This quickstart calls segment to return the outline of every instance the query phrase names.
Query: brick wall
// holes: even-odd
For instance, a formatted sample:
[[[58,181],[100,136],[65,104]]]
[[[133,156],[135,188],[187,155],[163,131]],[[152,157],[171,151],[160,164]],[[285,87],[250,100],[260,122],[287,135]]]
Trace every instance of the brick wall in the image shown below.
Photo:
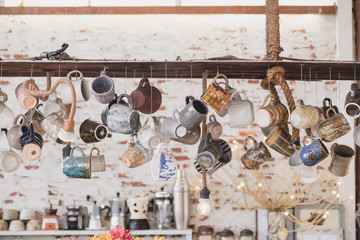
[[[66,51],[71,55],[79,58],[138,59],[174,60],[178,55],[183,59],[200,59],[231,54],[240,58],[261,59],[265,53],[265,16],[253,15],[236,16],[232,15],[186,16],[161,16],[0,16],[0,50],[0,57],[21,59],[21,58],[38,55],[42,52],[57,49],[63,42],[70,43],[70,48]],[[33,162],[25,161],[15,173],[0,172],[0,208],[17,208],[30,207],[42,212],[45,207],[59,199],[63,201],[64,206],[71,203],[74,198],[84,204],[86,194],[92,195],[100,204],[106,204],[119,190],[124,197],[147,193],[151,195],[162,186],[170,192],[174,180],[165,183],[153,181],[150,172],[150,163],[131,170],[124,167],[118,159],[127,146],[128,136],[115,133],[112,137],[96,145],[106,157],[107,172],[94,173],[92,180],[71,179],[62,174],[61,163],[61,145],[56,145],[47,137],[41,159]],[[336,53],[335,16],[321,16],[315,15],[297,16],[283,15],[281,19],[281,44],[285,51],[282,56],[311,59],[334,59]],[[244,210],[232,204],[224,204],[215,193],[212,197],[213,210],[211,216],[204,218],[199,217],[195,212],[198,192],[194,191],[192,196],[193,204],[190,224],[196,227],[205,224],[213,225],[217,232],[228,226],[238,234],[245,227],[255,229],[255,212]],[[198,98],[201,94],[201,79],[150,79],[163,93],[163,106],[155,115],[169,116],[173,109],[181,110],[184,106],[184,98],[188,95],[193,95]],[[314,78],[312,82],[290,82],[295,99],[303,98],[307,104],[320,105],[323,97],[331,97],[336,105],[343,105],[339,102],[337,82],[333,81],[316,82]],[[200,176],[193,167],[192,161],[196,154],[197,146],[186,146],[176,143],[171,143],[178,163],[184,166],[190,183],[193,187],[200,186]],[[259,85],[259,79],[229,79],[232,87],[245,91],[257,110],[267,94]],[[92,98],[88,102],[78,104],[76,118],[76,133],[81,122],[88,118],[99,120],[101,112],[104,106]],[[231,129],[226,118],[218,120],[224,124],[224,139],[243,141],[247,135],[252,134],[259,140],[263,140],[260,130],[256,125],[247,128]],[[1,77],[0,87],[10,95],[7,105],[17,113],[24,113],[14,98],[14,88],[27,78],[11,78]],[[132,93],[141,77],[141,73],[128,73],[129,79],[115,79],[117,93]],[[275,160],[269,164],[269,170],[274,172],[287,166],[287,161],[272,151]],[[226,168],[236,177],[244,177],[246,170],[234,159]],[[221,186],[222,171],[218,171],[209,180],[210,191],[214,182]],[[78,138],[75,142],[88,154],[93,144],[86,145]],[[45,78],[36,78],[39,85],[44,86]],[[60,208],[60,214],[65,213],[65,208]],[[283,93],[279,91],[281,97],[286,103]],[[319,186],[320,191],[327,186]],[[327,159],[324,166],[330,163]]]

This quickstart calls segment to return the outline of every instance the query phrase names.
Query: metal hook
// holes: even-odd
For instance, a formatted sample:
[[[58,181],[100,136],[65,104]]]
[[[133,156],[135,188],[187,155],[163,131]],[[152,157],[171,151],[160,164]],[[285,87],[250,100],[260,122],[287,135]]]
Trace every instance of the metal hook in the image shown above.
[[[127,66],[125,66],[125,78],[127,78]]]
[[[109,67],[104,66],[103,70],[105,73],[108,68],[109,70]]]
[[[356,66],[354,66],[354,81],[356,81]]]
[[[190,65],[191,70],[191,74],[190,78],[192,79],[193,71],[193,67],[194,66]]]
[[[150,66],[150,78],[154,77],[153,76],[153,66]]]
[[[31,66],[31,77],[30,77],[32,80],[33,72],[33,63]]]
[[[167,64],[165,62],[165,78],[167,78]]]

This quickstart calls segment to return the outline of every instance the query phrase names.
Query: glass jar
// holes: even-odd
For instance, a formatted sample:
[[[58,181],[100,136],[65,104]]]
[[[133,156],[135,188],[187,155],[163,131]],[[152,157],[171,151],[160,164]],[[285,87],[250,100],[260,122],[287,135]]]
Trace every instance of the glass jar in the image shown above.
[[[212,240],[214,239],[213,235],[214,233],[214,229],[212,227],[208,226],[202,226],[198,227],[198,238],[196,239],[201,240]]]
[[[252,230],[248,229],[243,229],[240,233],[240,240],[254,240],[255,238],[254,239],[254,234]]]
[[[233,231],[232,231],[229,229],[225,229],[221,231],[220,234],[220,240],[234,240],[234,235]]]

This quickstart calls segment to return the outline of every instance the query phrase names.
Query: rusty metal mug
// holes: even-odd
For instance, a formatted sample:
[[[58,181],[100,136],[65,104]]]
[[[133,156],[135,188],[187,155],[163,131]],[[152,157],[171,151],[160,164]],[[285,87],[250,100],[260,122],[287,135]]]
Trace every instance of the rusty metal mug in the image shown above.
[[[249,136],[245,139],[244,144],[245,153],[241,156],[241,160],[243,164],[246,168],[251,170],[255,169],[262,164],[271,158],[271,154],[263,142],[258,142],[251,136]],[[247,143],[249,140],[252,141],[253,145],[249,148],[247,148]]]
[[[331,154],[332,158],[331,163],[328,168],[329,172],[330,172],[336,176],[340,177],[344,177],[348,174],[351,161],[353,158],[355,153],[353,149],[351,147],[344,145],[342,145],[335,143],[331,146]]]

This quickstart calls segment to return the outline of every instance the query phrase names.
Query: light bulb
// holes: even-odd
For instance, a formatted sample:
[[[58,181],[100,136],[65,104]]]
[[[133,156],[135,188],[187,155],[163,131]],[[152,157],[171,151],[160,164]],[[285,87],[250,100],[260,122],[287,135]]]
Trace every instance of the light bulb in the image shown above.
[[[198,206],[197,207],[197,211],[200,215],[204,216],[208,216],[210,213],[211,209],[210,204],[210,200],[208,199],[204,199],[200,198],[199,201],[200,202]]]
[[[262,187],[262,183],[258,183],[258,187],[261,188]]]
[[[294,195],[290,195],[290,199],[294,199],[296,197]]]

